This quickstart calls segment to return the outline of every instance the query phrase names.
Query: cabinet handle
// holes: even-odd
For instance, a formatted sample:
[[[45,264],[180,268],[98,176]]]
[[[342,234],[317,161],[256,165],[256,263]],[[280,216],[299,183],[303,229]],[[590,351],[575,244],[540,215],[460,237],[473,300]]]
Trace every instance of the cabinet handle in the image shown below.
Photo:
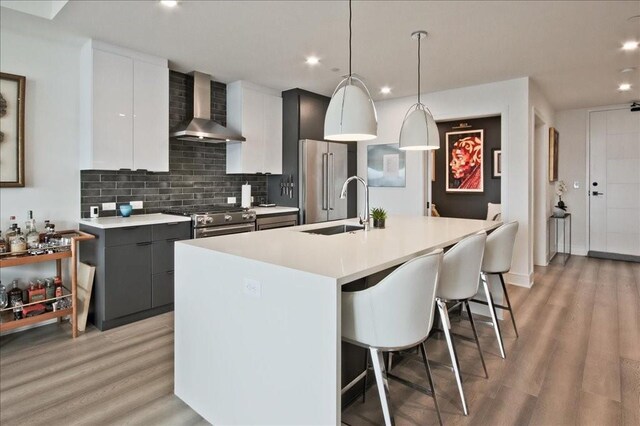
[[[169,226],[173,225],[177,225],[181,222],[168,222],[170,223],[167,223],[165,224]]]
[[[170,275],[173,275],[174,273],[173,269],[172,271],[167,271],[166,273]]]
[[[138,246],[145,246],[150,245],[153,243],[151,242],[140,242],[135,244]]]
[[[166,239],[166,242],[174,242],[180,240],[180,238],[169,238],[171,239]]]
[[[140,227],[138,226],[135,226],[131,227],[125,227],[121,229],[128,230],[132,230],[137,229]]]

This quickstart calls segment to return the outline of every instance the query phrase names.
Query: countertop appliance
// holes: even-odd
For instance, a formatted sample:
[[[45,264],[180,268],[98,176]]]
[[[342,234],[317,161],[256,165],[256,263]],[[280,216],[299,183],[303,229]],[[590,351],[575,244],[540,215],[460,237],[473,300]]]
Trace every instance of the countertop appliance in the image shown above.
[[[177,207],[164,211],[164,213],[191,217],[192,238],[201,238],[255,231],[256,212],[252,210],[246,209],[240,207],[224,205],[212,205],[208,206],[189,206]]]
[[[301,222],[306,224],[347,218],[347,199],[340,199],[341,188],[348,175],[348,149],[346,144],[306,139],[300,140],[299,163],[300,168],[299,197],[299,203]]]

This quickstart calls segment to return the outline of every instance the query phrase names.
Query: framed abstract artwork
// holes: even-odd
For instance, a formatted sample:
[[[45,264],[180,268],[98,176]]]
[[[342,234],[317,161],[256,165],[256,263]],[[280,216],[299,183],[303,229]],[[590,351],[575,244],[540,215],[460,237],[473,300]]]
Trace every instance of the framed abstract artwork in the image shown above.
[[[370,187],[405,187],[406,183],[406,155],[405,151],[399,150],[399,145],[397,144],[373,144],[367,146],[367,182]]]
[[[495,148],[493,149],[492,150],[492,156],[493,160],[492,165],[492,178],[501,178],[502,171],[501,158],[501,149],[497,149]]]
[[[5,73],[0,73],[0,187],[25,187],[24,152],[25,89],[26,77]]]
[[[446,192],[484,192],[483,155],[483,141],[484,131],[481,129],[475,130],[446,132]]]
[[[559,136],[559,132],[554,128],[552,126],[549,130],[549,181],[554,182],[558,180],[558,154]]]

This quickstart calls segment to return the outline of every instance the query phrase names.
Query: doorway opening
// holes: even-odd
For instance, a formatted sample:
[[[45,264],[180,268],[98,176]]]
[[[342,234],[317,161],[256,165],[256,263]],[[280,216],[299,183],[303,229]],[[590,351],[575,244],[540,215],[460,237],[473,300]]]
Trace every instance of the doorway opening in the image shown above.
[[[551,255],[548,242],[550,237],[555,238],[554,235],[549,236],[550,229],[548,225],[548,219],[551,214],[551,207],[553,203],[553,189],[548,178],[549,127],[540,116],[534,113],[534,162],[533,166],[534,178],[534,198],[533,202],[534,218],[533,222],[534,258],[534,265],[546,266]]]

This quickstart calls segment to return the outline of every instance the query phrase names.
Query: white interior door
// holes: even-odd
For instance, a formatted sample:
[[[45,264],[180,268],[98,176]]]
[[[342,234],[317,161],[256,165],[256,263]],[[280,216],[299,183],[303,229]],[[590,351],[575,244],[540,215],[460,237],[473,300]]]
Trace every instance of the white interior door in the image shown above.
[[[589,251],[636,256],[640,256],[640,113],[630,112],[628,108],[616,110],[590,112],[590,180],[589,185],[590,195],[589,200],[590,216],[589,229],[590,233],[589,244]]]

